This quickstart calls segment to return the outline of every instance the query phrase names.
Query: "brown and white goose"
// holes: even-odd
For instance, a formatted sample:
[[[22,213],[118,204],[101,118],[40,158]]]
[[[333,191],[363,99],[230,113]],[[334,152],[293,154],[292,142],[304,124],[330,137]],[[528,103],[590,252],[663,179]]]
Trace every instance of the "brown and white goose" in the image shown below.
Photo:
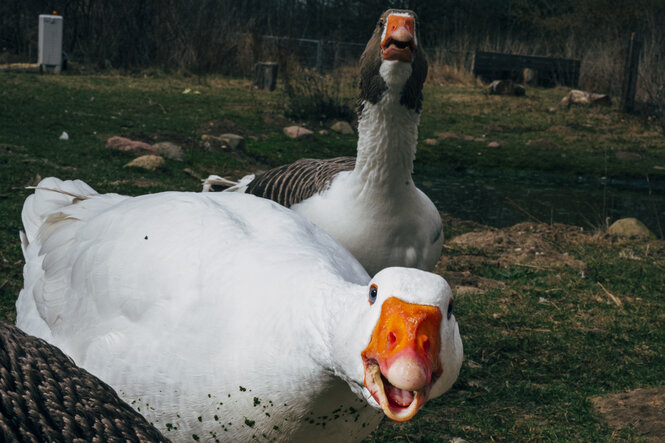
[[[416,149],[420,112],[423,98],[422,91],[428,68],[425,54],[419,44],[416,15],[412,11],[391,9],[383,12],[361,57],[361,70],[357,157],[343,157],[324,160],[302,159],[257,175],[247,176],[226,191],[246,192],[271,199],[298,212],[328,232],[352,253],[371,275],[386,267],[401,266],[432,270],[439,258],[443,239],[441,218],[433,202],[416,187],[411,177]],[[204,192],[216,183],[228,185],[228,180],[212,175],[204,183]]]

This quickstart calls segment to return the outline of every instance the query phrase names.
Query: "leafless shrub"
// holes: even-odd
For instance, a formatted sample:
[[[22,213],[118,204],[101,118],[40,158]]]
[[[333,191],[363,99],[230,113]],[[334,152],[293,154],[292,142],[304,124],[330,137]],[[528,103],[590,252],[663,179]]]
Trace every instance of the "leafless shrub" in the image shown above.
[[[586,50],[581,55],[581,64],[579,84],[581,89],[593,92],[608,94],[616,97],[620,95],[624,61],[625,57],[625,50],[619,41],[613,42],[594,42],[587,46]]]
[[[349,74],[348,70],[342,70],[325,75],[310,69],[295,69],[287,73],[284,83],[286,95],[285,113],[291,118],[302,119],[318,119],[322,121],[332,119],[344,119],[350,122],[355,116],[353,102],[356,95],[353,76]]]
[[[445,84],[456,84],[471,85],[476,84],[477,80],[468,67],[470,63],[467,59],[467,51],[455,51],[444,49],[437,49],[429,54],[428,60],[429,64],[428,80],[436,83]]]

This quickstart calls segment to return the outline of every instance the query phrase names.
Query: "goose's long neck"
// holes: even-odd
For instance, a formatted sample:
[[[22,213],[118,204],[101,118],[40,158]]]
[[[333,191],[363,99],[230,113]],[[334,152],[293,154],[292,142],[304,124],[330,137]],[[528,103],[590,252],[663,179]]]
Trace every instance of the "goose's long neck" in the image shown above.
[[[375,104],[365,101],[362,105],[362,110],[359,118],[358,131],[359,135],[356,164],[354,172],[361,178],[364,188],[386,192],[394,192],[395,188],[410,184],[417,142],[420,114],[414,110],[407,108],[400,103],[401,88],[393,88],[389,87],[379,101]]]
[[[331,279],[325,286],[317,288],[317,296],[315,302],[318,306],[308,318],[311,334],[319,337],[317,342],[327,344],[324,350],[319,353],[315,352],[312,357],[331,374],[341,378],[350,383],[352,389],[357,395],[361,395],[362,388],[363,372],[361,353],[368,343],[372,331],[371,326],[374,322],[368,321],[367,317],[372,315],[369,309],[369,303],[367,299],[367,286],[363,284],[356,284],[340,279]]]

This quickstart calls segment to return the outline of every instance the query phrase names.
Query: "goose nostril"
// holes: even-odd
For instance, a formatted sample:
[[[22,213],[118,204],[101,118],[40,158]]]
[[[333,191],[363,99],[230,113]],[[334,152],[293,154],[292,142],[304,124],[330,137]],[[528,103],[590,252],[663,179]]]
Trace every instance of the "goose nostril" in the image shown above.
[[[426,355],[428,356],[431,345],[429,338],[425,336],[422,340],[422,343],[423,349]]]
[[[395,333],[391,331],[388,335],[388,343],[390,347],[393,347],[395,344],[397,340],[396,335]]]

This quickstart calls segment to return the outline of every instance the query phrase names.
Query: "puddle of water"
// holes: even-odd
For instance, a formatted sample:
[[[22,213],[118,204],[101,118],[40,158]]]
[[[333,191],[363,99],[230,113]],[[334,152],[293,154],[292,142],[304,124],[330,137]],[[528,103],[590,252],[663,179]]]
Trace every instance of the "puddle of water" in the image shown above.
[[[536,219],[546,223],[560,223],[584,227],[586,229],[604,226],[607,218],[610,223],[623,217],[636,217],[662,239],[665,228],[665,191],[663,183],[654,184],[646,181],[614,182],[555,176],[523,177],[487,177],[469,172],[464,174],[436,173],[432,171],[421,171],[414,176],[418,186],[433,200],[439,210],[458,218],[474,221],[496,227],[506,227],[524,221]]]

